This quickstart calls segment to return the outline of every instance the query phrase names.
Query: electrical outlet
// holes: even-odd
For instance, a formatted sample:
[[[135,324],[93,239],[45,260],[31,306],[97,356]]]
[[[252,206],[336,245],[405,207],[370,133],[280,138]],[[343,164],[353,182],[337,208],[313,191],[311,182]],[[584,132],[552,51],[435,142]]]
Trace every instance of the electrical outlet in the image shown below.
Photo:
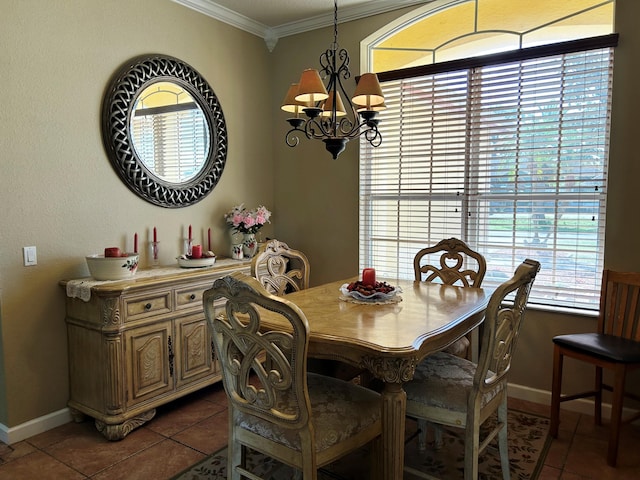
[[[37,252],[35,246],[30,246],[26,247],[23,247],[23,252],[24,266],[30,266],[37,265]]]

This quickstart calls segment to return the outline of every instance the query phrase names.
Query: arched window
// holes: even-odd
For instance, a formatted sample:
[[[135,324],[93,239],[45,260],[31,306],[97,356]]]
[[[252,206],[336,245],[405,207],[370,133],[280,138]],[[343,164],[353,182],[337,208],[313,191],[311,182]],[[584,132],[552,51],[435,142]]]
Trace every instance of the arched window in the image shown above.
[[[541,0],[534,2],[506,0],[433,1],[366,39],[365,68],[378,72],[388,108],[379,115],[383,142],[377,149],[360,142],[360,266],[375,266],[383,275],[412,278],[412,258],[419,249],[449,237],[459,237],[486,256],[488,268],[484,283],[489,288],[509,278],[518,264],[528,256],[543,263],[529,302],[552,306],[597,309],[603,258],[613,48],[618,40],[612,33],[614,0]]]

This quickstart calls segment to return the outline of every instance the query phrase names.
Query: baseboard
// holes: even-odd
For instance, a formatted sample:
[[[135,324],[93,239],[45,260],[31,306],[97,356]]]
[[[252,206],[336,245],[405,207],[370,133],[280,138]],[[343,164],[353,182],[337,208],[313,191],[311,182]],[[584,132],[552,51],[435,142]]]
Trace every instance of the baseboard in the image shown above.
[[[549,391],[536,389],[525,386],[510,383],[508,386],[508,394],[510,397],[533,402],[544,405],[551,405],[551,392]],[[570,401],[561,403],[561,409],[576,412],[582,414],[594,416],[594,401],[587,399],[577,399]],[[611,404],[602,402],[602,418],[608,420],[611,414]],[[623,418],[628,415],[633,415],[637,411],[624,406],[623,411]],[[637,424],[640,420],[632,423]]]
[[[8,445],[10,445],[26,439],[30,437],[64,424],[69,423],[72,419],[69,408],[65,408],[58,411],[28,421],[18,426],[9,428],[0,423],[0,441]]]

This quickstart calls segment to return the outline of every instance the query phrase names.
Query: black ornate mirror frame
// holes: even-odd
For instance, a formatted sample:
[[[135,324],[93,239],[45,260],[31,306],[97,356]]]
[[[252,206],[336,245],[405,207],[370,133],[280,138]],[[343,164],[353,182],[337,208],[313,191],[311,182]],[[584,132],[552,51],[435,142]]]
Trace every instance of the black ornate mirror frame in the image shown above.
[[[125,184],[134,192],[145,200],[156,205],[168,208],[178,208],[188,206],[198,202],[211,192],[221,177],[226,161],[228,143],[225,120],[221,107],[213,90],[202,76],[186,63],[173,57],[157,54],[152,54],[134,58],[125,63],[115,75],[104,98],[102,113],[102,137],[111,164]],[[208,155],[199,174],[189,181],[178,183],[166,182],[158,177],[146,167],[137,154],[133,146],[131,134],[129,130],[130,120],[138,95],[149,85],[160,81],[169,81],[178,84],[187,90],[199,105],[203,112],[210,130]]]

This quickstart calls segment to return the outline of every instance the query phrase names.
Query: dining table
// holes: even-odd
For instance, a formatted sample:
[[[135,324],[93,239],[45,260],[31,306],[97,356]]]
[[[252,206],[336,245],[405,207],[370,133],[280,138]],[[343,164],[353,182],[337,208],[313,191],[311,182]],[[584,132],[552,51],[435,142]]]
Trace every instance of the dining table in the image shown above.
[[[482,323],[489,298],[487,291],[480,288],[460,287],[420,281],[378,278],[395,288],[395,294],[383,300],[359,300],[343,293],[341,287],[359,279],[355,277],[327,283],[287,294],[286,299],[297,305],[306,316],[309,327],[308,357],[337,360],[367,371],[384,384],[381,393],[383,455],[381,461],[381,471],[375,474],[386,480],[398,480],[403,478],[405,431],[406,397],[403,384],[413,378],[417,364],[428,355],[443,349]],[[284,327],[284,322],[267,313],[261,321],[265,328]]]

